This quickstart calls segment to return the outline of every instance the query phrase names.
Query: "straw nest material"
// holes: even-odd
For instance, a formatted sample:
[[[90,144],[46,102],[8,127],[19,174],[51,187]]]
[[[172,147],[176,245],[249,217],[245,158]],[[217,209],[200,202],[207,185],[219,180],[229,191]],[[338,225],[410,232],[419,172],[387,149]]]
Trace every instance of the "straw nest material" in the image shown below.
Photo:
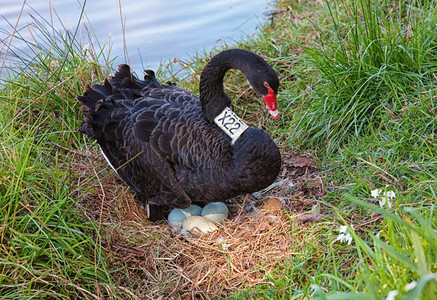
[[[102,240],[101,245],[107,253],[113,270],[119,270],[113,273],[122,294],[125,293],[127,298],[135,296],[141,299],[171,299],[175,298],[190,299],[207,299],[227,296],[239,290],[266,282],[265,276],[287,260],[293,258],[292,244],[300,242],[295,230],[292,234],[290,229],[295,226],[306,227],[296,218],[290,217],[290,212],[303,212],[316,203],[305,197],[305,190],[296,188],[299,184],[285,167],[278,181],[279,186],[263,195],[258,195],[257,206],[250,214],[245,208],[250,201],[249,196],[233,200],[238,209],[223,225],[219,225],[219,230],[209,234],[186,236],[174,232],[171,226],[164,221],[159,224],[150,223],[142,210],[136,205],[133,195],[125,184],[113,174],[99,174],[87,163],[78,162],[74,169],[81,174],[77,185],[87,188],[87,192],[80,188],[81,206],[87,215],[100,224]],[[310,173],[306,172],[308,181],[315,182],[316,193],[323,193],[323,186],[316,184],[322,180],[318,177],[312,178]],[[94,172],[98,180],[85,180]],[[301,185],[308,187],[307,183]],[[289,196],[292,189],[293,195]]]

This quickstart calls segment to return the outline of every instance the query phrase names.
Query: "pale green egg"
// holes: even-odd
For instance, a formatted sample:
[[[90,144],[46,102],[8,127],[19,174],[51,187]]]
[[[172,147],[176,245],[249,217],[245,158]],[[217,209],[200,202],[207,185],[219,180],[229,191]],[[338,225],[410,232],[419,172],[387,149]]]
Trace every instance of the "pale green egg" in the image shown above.
[[[197,205],[192,204],[187,208],[183,210],[191,214],[191,216],[200,216],[201,214],[202,207],[201,209],[201,207]]]
[[[228,218],[229,214],[229,210],[227,206],[222,202],[213,202],[209,203],[203,208],[200,215],[214,222],[222,224],[226,218]]]
[[[199,216],[201,212],[201,207],[196,205],[190,205],[187,209],[182,209],[176,208],[171,211],[168,216],[168,222],[173,225],[181,227],[182,223],[185,219],[186,218],[190,216]]]

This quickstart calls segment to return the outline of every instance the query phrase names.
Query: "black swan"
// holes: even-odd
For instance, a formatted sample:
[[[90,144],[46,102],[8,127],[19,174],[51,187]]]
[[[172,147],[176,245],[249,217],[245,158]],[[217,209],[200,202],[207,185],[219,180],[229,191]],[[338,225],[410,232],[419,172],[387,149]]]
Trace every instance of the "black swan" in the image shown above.
[[[281,160],[280,152],[271,138],[264,132],[257,128],[249,127],[230,110],[231,101],[223,91],[223,79],[226,71],[232,68],[242,71],[252,86],[263,98],[268,110],[275,120],[279,117],[276,105],[276,98],[279,82],[276,72],[263,58],[251,52],[239,49],[230,49],[222,52],[213,57],[203,70],[200,78],[199,97],[170,83],[166,86],[157,81],[153,71],[147,70],[143,81],[133,76],[128,65],[120,65],[115,75],[105,80],[103,84],[88,86],[83,96],[78,96],[85,118],[78,130],[96,140],[108,162],[135,193],[139,204],[144,208],[147,202],[149,218],[153,222],[162,218],[161,211],[163,207],[187,208],[191,203],[205,203],[215,201],[224,201],[232,197],[261,190],[274,182],[280,170]]]

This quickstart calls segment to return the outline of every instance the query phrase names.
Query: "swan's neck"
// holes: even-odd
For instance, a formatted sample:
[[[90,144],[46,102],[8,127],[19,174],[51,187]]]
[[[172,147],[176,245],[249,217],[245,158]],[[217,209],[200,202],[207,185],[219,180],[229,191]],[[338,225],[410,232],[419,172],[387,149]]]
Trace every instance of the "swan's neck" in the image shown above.
[[[207,121],[213,122],[214,118],[222,112],[225,108],[230,106],[231,101],[224,92],[223,85],[223,81],[226,71],[232,68],[228,60],[224,61],[218,61],[215,56],[207,65],[204,69],[201,75],[199,87],[199,96],[201,103],[204,116]]]
[[[250,63],[251,59],[253,59],[254,54],[240,49],[233,49],[231,50],[223,51],[212,58],[210,62],[206,65],[201,75],[199,87],[199,96],[202,106],[203,113],[206,120],[212,123],[216,116],[223,112],[223,110],[231,105],[231,101],[224,92],[223,85],[223,80],[226,72],[230,69],[236,69],[241,71],[247,78],[247,74],[252,67]]]
[[[226,72],[230,69],[236,69],[241,71],[258,94],[262,95],[270,111],[276,112],[276,95],[279,82],[276,74],[272,67],[266,63],[266,61],[259,56],[251,52],[240,49],[230,49],[222,52],[213,57],[209,63],[205,67],[200,77],[199,96],[201,102],[203,114],[206,120],[212,123],[214,119],[219,114],[228,106],[230,106],[231,101],[226,95],[223,89],[223,80]],[[277,113],[273,116],[276,120],[278,116]]]

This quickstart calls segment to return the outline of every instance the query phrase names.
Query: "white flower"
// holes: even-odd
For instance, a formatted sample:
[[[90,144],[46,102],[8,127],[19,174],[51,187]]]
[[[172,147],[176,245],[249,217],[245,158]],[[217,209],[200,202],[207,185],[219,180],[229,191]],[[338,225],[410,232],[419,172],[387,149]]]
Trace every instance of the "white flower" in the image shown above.
[[[387,201],[390,208],[391,206],[391,204],[389,200],[388,202],[386,197],[382,197],[380,201],[379,199],[379,203],[381,208],[385,206],[385,205]]]
[[[347,230],[347,226],[346,225],[342,225],[341,227],[340,225],[339,232],[341,233],[345,233]]]
[[[386,204],[390,209],[392,206],[392,201],[390,201],[396,197],[396,196],[394,191],[385,191],[383,197],[382,195],[380,202],[379,200],[380,207],[384,207]]]
[[[348,230],[348,226],[344,225],[341,225],[338,230],[341,233],[337,236],[337,240],[341,242],[348,242],[349,246],[351,243],[353,238],[352,238],[351,234],[347,232]],[[353,228],[352,224],[351,227],[352,228]]]
[[[405,285],[405,288],[404,286],[405,291],[409,291],[415,288],[417,284],[417,282],[413,280],[412,282]]]
[[[393,199],[397,196],[396,195],[394,191],[387,191],[385,194],[386,197],[392,199]]]
[[[378,198],[381,192],[381,191],[380,189],[376,189],[371,191],[371,196],[376,199],[377,198]]]
[[[352,236],[348,233],[344,234],[343,232],[342,234],[338,235],[337,240],[339,240],[341,242],[348,242],[348,245],[350,245],[352,241]]]
[[[395,298],[398,294],[398,291],[397,290],[393,290],[389,292],[386,298],[386,300],[395,300]]]
[[[376,189],[371,191],[371,196],[376,199],[380,197],[380,199],[379,201],[380,207],[384,207],[386,205],[391,208],[392,206],[392,201],[390,201],[396,197],[396,195],[394,191],[385,191],[381,189]]]

